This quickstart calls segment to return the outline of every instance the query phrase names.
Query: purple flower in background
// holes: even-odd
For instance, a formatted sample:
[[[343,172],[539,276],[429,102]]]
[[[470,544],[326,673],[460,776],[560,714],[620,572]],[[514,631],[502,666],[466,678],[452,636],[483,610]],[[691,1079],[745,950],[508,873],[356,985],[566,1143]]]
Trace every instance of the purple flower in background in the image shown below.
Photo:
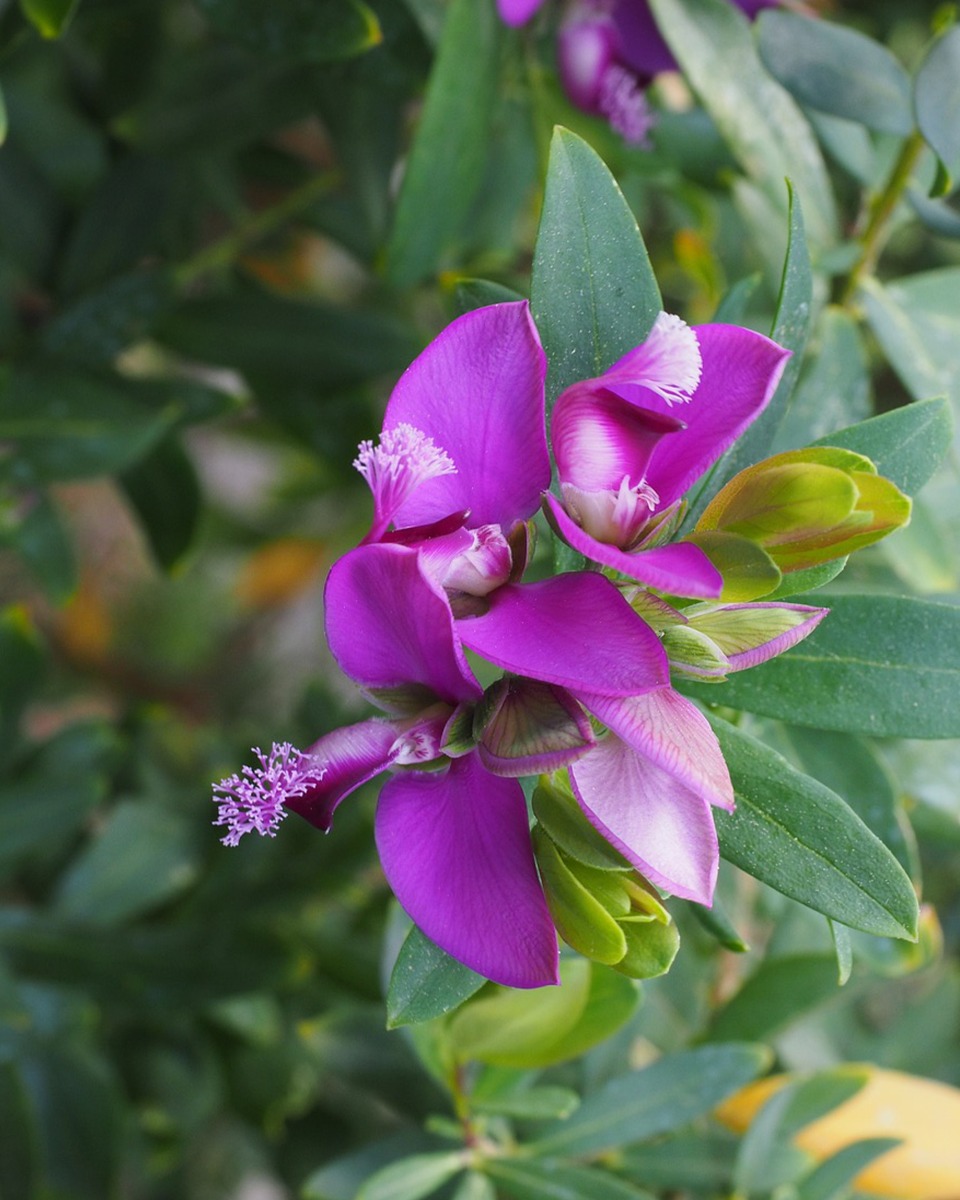
[[[677,63],[659,30],[646,0],[574,0],[562,17],[558,34],[557,53],[561,80],[570,99],[584,111],[606,118],[628,143],[644,146],[655,120],[645,97],[645,89],[658,73],[677,69]],[[524,24],[541,7],[543,0],[498,0],[499,13],[505,23],[516,26]],[[775,6],[780,0],[732,0],[752,20],[763,8]]]
[[[544,494],[545,509],[553,527],[569,544],[590,559],[650,586],[685,596],[709,598],[719,596],[723,580],[701,550],[689,543],[658,544],[678,513],[683,493],[709,468],[766,406],[775,390],[789,352],[762,335],[743,328],[718,324],[689,328],[678,317],[661,313],[646,340],[597,378],[576,383],[561,393],[552,415],[551,436],[562,496]]]

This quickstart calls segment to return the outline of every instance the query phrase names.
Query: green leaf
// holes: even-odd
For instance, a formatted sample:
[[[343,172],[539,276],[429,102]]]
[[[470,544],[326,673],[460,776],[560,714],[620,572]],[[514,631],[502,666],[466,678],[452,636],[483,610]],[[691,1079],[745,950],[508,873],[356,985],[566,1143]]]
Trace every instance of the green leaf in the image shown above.
[[[469,1171],[458,1184],[456,1191],[452,1195],[451,1200],[498,1200],[493,1184],[488,1177],[476,1171]]]
[[[191,826],[178,817],[144,801],[127,801],[114,810],[99,836],[76,857],[60,880],[54,908],[65,917],[106,925],[114,925],[150,911],[180,893],[197,879],[199,863]]]
[[[371,311],[353,311],[335,305],[288,300],[262,291],[247,291],[241,294],[200,299],[182,304],[154,331],[158,341],[191,359],[278,379],[306,380],[331,387],[352,384],[370,377],[403,369],[421,348],[410,328],[394,318]]]
[[[828,923],[834,944],[838,984],[843,987],[849,981],[853,967],[853,950],[850,930],[838,922],[830,920]]]
[[[869,277],[862,281],[858,299],[862,304],[871,327],[891,364],[909,392],[918,400],[945,395],[956,401],[960,399],[957,381],[960,377],[960,267],[944,267],[883,284]]]
[[[5,728],[12,732],[21,711],[44,677],[46,664],[44,649],[25,610],[16,606],[0,610],[0,720]]]
[[[707,1038],[712,1041],[727,1041],[741,1039],[747,1036],[760,1040],[771,1038],[791,1022],[839,993],[836,959],[832,955],[806,954],[765,960],[727,1003],[717,1011],[707,1031]]]
[[[865,1167],[888,1151],[900,1144],[899,1139],[891,1137],[879,1137],[860,1140],[845,1146],[827,1158],[805,1177],[797,1183],[795,1193],[796,1200],[845,1200],[852,1183]]]
[[[804,772],[813,776],[843,798],[864,822],[888,847],[911,877],[916,879],[918,872],[916,847],[912,836],[905,832],[909,827],[903,815],[894,782],[870,743],[862,739],[846,734],[788,726],[784,731],[790,749]]]
[[[803,446],[818,438],[828,440],[832,432],[867,418],[871,412],[868,364],[859,325],[844,309],[830,305],[822,311],[801,368],[801,373],[788,409],[779,427],[773,449],[782,450]]]
[[[719,811],[715,814],[722,856],[789,897],[857,929],[883,936],[915,938],[918,914],[917,899],[910,880],[892,854],[839,797],[817,781],[794,770],[782,756],[725,721],[710,718],[730,770],[738,805],[734,815]]]
[[[835,560],[803,570],[794,571],[784,576],[779,586],[763,597],[765,603],[787,597],[792,597],[802,592],[808,592],[824,586],[838,576],[847,564],[848,558],[841,557]]]
[[[262,55],[320,63],[353,57],[379,44],[383,36],[375,12],[360,0],[289,0],[279,5],[270,0],[197,0],[200,9],[215,28]]]
[[[814,109],[854,121],[878,131],[906,136],[913,130],[910,78],[891,52],[870,37],[838,24],[783,11],[768,11],[760,14],[758,21],[759,54],[769,71],[802,103]]]
[[[45,328],[40,340],[43,350],[51,355],[93,367],[109,366],[120,353],[132,343],[146,337],[164,312],[169,309],[173,298],[172,280],[168,272],[156,268],[120,275],[80,297],[56,316]]]
[[[461,229],[480,186],[487,160],[489,135],[497,96],[499,68],[499,23],[493,5],[472,0],[452,0],[447,13],[420,120],[406,168],[386,252],[385,270],[388,278],[397,286],[409,286],[436,270]]]
[[[477,1111],[534,1120],[565,1118],[570,1116],[581,1103],[577,1093],[567,1088],[550,1086],[528,1088],[524,1090],[484,1100],[474,1099],[473,1106]]]
[[[651,1194],[599,1168],[568,1165],[564,1163],[497,1158],[491,1158],[484,1168],[506,1195],[518,1200],[596,1200],[653,1200]]]
[[[163,385],[162,389],[113,376],[47,368],[17,369],[0,384],[2,403],[0,410],[0,438],[10,439],[17,446],[21,469],[25,464],[42,480],[68,480],[115,472],[146,454],[179,419],[183,411],[176,399],[176,385]]]
[[[916,75],[914,83],[914,102],[918,128],[937,155],[947,175],[955,181],[960,168],[960,131],[953,116],[960,108],[960,27],[955,25],[942,35],[930,49]],[[942,191],[953,190],[948,184]]]
[[[646,1068],[620,1076],[586,1098],[574,1116],[550,1126],[527,1150],[542,1157],[560,1155],[573,1157],[598,1154],[677,1129],[712,1110],[722,1100],[762,1073],[770,1065],[770,1053],[762,1046],[728,1043],[665,1055]]]
[[[15,1065],[8,1062],[0,1062],[0,1127],[3,1131],[3,1151],[0,1155],[0,1195],[5,1200],[34,1200],[39,1188],[36,1131],[23,1081]]]
[[[456,1014],[449,1026],[450,1043],[458,1057],[507,1066],[529,1067],[543,1064],[557,1045],[576,1024],[586,1006],[590,988],[590,963],[578,958],[561,962],[561,986],[530,991],[500,989],[494,995],[475,1000]]]
[[[403,1159],[388,1166],[377,1172],[363,1184],[356,1196],[356,1200],[418,1200],[431,1194],[468,1165],[464,1151],[420,1154]]]
[[[809,1158],[791,1146],[791,1139],[807,1125],[827,1114],[857,1093],[866,1083],[868,1076],[863,1068],[842,1066],[831,1071],[824,1071],[788,1084],[766,1101],[743,1138],[734,1173],[734,1187],[744,1195],[765,1193],[772,1187],[794,1180],[805,1168]]]
[[[641,1145],[617,1152],[619,1169],[651,1188],[710,1195],[728,1193],[737,1144],[731,1135],[704,1132],[699,1130],[684,1132],[647,1145]]]
[[[178,441],[171,437],[162,441],[145,457],[122,473],[120,483],[140,521],[157,564],[169,571],[178,565],[192,545],[200,522],[202,503],[199,481],[192,462]]]
[[[571,383],[597,376],[646,338],[663,304],[638,225],[613,176],[593,150],[572,132],[558,127],[553,136],[531,282],[531,307],[549,363],[547,388],[548,406]]]
[[[414,926],[407,934],[393,969],[387,996],[387,1028],[431,1020],[455,1008],[484,985],[485,979],[445,953]]]
[[[684,690],[707,703],[718,703],[811,727],[883,737],[951,738],[960,736],[960,709],[956,702],[960,680],[960,608],[909,597],[838,594],[825,598],[831,612],[804,642],[774,659],[709,686],[684,683]]]
[[[79,0],[20,0],[21,10],[44,38],[57,38],[64,33],[79,4]]]
[[[19,523],[8,535],[9,543],[32,571],[52,601],[58,604],[64,604],[76,590],[78,583],[77,567],[70,538],[57,508],[47,493],[38,491],[26,508]]]
[[[6,138],[8,127],[8,119],[6,107],[2,92],[0,92],[0,145],[4,142]]]
[[[456,289],[457,308],[461,314],[485,306],[498,303],[519,301],[524,298],[520,293],[506,286],[489,280],[473,278],[465,278],[458,281]]]
[[[815,444],[842,447],[862,454],[873,462],[879,475],[889,479],[908,495],[914,496],[932,476],[950,448],[953,436],[954,422],[949,403],[942,399],[931,399],[910,404],[822,437]]]
[[[651,0],[651,7],[659,27],[686,76],[750,179],[755,181],[778,210],[785,211],[787,199],[783,180],[790,178],[801,200],[811,244],[818,249],[830,245],[835,238],[836,216],[834,200],[820,150],[806,120],[788,93],[767,74],[758,57],[749,23],[736,7],[722,0]]]

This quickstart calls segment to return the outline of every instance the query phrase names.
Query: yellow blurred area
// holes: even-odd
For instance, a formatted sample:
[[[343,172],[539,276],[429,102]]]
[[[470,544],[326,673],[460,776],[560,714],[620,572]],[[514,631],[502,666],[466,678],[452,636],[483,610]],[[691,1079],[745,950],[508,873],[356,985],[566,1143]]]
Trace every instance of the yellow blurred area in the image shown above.
[[[867,1066],[868,1081],[858,1093],[822,1118],[805,1127],[794,1139],[797,1146],[821,1160],[854,1141],[877,1137],[898,1137],[903,1144],[885,1153],[862,1171],[855,1181],[856,1188],[875,1195],[906,1200],[960,1200],[960,1088],[888,1069]],[[744,1132],[767,1100],[793,1078],[789,1075],[779,1075],[760,1081],[735,1094],[715,1112],[720,1121],[736,1132]]]
[[[316,540],[301,538],[281,538],[259,547],[244,564],[235,586],[235,594],[242,603],[255,609],[268,609],[284,605],[314,584],[319,574],[325,551],[324,545]]]
[[[109,651],[113,635],[113,626],[110,612],[102,595],[89,578],[83,578],[73,598],[57,612],[55,619],[57,636],[63,651],[73,663],[84,667],[94,666],[102,661]]]

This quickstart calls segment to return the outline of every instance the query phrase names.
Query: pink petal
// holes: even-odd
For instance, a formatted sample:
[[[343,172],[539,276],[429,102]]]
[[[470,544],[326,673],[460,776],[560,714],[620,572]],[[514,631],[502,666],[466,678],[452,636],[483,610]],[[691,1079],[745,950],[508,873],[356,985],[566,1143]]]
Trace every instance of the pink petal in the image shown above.
[[[445,951],[479,973],[506,986],[529,988],[559,983],[557,938],[539,881],[531,847],[525,801],[518,781],[490,776],[472,754],[453,761],[445,773],[407,773],[390,780],[381,793],[375,824],[376,840],[385,875],[401,905],[424,933]]]
[[[518,26],[524,24],[542,6],[543,0],[497,0],[498,11],[501,18],[507,25]]]
[[[397,732],[392,723],[378,719],[372,719],[338,729],[318,740],[304,755],[316,766],[319,777],[304,794],[286,800],[285,806],[325,832],[329,831],[335,809],[344,798],[392,764],[398,758]]]
[[[499,524],[508,527],[536,511],[540,492],[549,485],[551,471],[545,436],[544,391],[546,360],[526,301],[496,305],[469,312],[446,327],[401,376],[385,411],[384,430],[406,423],[423,432],[454,461],[457,473],[428,479],[396,510],[397,525],[420,525],[439,520],[454,511],[470,510],[469,525]]]
[[[728,659],[731,671],[739,671],[762,663],[788,650],[811,634],[822,619],[829,613],[829,609],[795,604],[780,604],[769,602],[724,605],[722,610],[726,613],[745,612],[747,619],[742,633],[738,638],[735,628],[729,630],[722,640],[721,648]],[[790,615],[797,623],[774,636],[759,640],[761,635],[755,626],[751,627],[748,616],[755,612],[758,617],[772,610]]]
[[[681,415],[687,427],[675,437],[663,439],[656,447],[648,474],[648,482],[659,494],[662,507],[666,507],[683,494],[720,456],[768,404],[779,382],[789,352],[770,339],[753,331],[734,326],[716,324],[696,327],[703,363],[700,383],[692,398],[682,406]],[[666,414],[675,413],[667,401],[646,390],[643,401],[644,406]],[[624,394],[625,388],[616,385],[617,394]]]
[[[648,879],[673,894],[707,905],[712,903],[719,859],[717,839],[710,808],[706,801],[611,733],[569,769],[575,792],[590,822]]]
[[[363,545],[342,557],[331,569],[325,591],[327,640],[342,671],[362,686],[370,688],[390,688],[421,684],[435,697],[453,704],[482,694],[465,660],[454,631],[453,618],[444,592],[424,574],[416,549],[392,544]]]
[[[622,740],[705,801],[731,811],[735,808],[734,793],[728,769],[716,737],[708,721],[693,703],[667,686],[640,696],[620,698],[578,695],[587,708]]]
[[[562,393],[555,407],[551,424],[551,439],[560,480],[586,490],[618,489],[625,476],[633,486],[644,480],[651,457],[660,441],[668,434],[676,434],[684,428],[683,421],[675,417],[640,408],[603,387],[604,379],[575,384]]]
[[[694,394],[700,382],[702,370],[702,357],[696,332],[675,315],[661,312],[644,342],[621,358],[597,381],[619,392],[619,385],[629,385],[631,399],[645,406],[646,398],[641,392],[651,391],[669,405],[686,404]]]
[[[590,560],[611,568],[628,577],[655,588],[678,596],[702,598],[718,598],[722,589],[722,577],[701,549],[691,543],[678,542],[635,552],[625,552],[617,547],[597,541],[578,526],[568,515],[557,498],[547,492],[544,497],[550,521],[564,540]]]
[[[632,609],[613,583],[595,572],[578,572],[559,576],[536,583],[504,586],[492,595],[490,607],[486,614],[457,621],[457,630],[463,643],[486,659],[511,672],[571,689],[613,696],[640,694],[668,682],[668,664],[658,637]]]

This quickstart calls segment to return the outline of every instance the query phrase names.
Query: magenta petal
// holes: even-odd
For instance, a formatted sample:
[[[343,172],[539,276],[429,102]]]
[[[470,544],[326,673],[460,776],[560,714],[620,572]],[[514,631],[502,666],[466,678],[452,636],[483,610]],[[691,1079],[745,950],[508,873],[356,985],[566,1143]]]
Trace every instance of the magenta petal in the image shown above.
[[[770,339],[753,331],[734,326],[716,324],[696,327],[702,358],[702,373],[700,383],[692,398],[678,409],[650,391],[644,394],[644,406],[664,413],[681,416],[688,427],[675,437],[663,439],[657,446],[648,475],[648,481],[658,493],[661,507],[667,507],[684,493],[720,456],[767,405],[775,391],[790,353]]]
[[[672,894],[707,905],[711,905],[719,862],[718,842],[709,805],[702,798],[611,733],[569,770],[576,794],[590,822],[646,877]]]
[[[557,401],[551,424],[551,439],[560,480],[587,490],[618,489],[625,476],[634,487],[644,480],[650,459],[661,438],[684,429],[683,421],[675,417],[641,408],[602,388],[600,380],[576,384],[566,390]]]
[[[285,806],[325,832],[330,829],[335,809],[346,796],[387,768],[398,756],[397,733],[391,723],[378,719],[373,719],[336,730],[318,740],[304,755],[317,765],[317,779],[305,793],[286,801]]]
[[[454,511],[470,510],[469,525],[497,524],[509,527],[518,520],[527,518],[538,508],[540,492],[549,485],[551,471],[545,436],[544,391],[546,360],[526,301],[484,307],[464,315],[445,328],[402,375],[389,401],[383,427],[388,430],[404,422],[422,431],[452,458],[457,473],[427,480],[405,501],[396,514],[397,525],[420,525],[439,520]]]
[[[518,26],[524,24],[542,6],[543,0],[497,0],[497,6],[500,17],[507,25]]]
[[[526,807],[520,783],[488,774],[472,754],[452,762],[445,773],[407,773],[390,780],[382,790],[375,823],[376,840],[385,875],[401,905],[422,931],[445,951],[479,973],[506,986],[528,988],[558,983],[558,950],[556,934],[539,881],[531,846]]]
[[[701,549],[691,543],[679,542],[636,552],[626,552],[615,546],[596,541],[572,520],[556,497],[548,493],[543,497],[549,509],[550,520],[564,540],[590,560],[611,568],[630,578],[654,588],[679,596],[701,598],[717,598],[722,590],[722,577]]]
[[[484,658],[513,673],[579,691],[616,696],[640,694],[668,682],[668,665],[661,643],[649,626],[634,612],[613,583],[593,571],[566,574],[535,583],[504,586],[494,593],[488,613],[457,621],[457,630],[463,643]]]
[[[668,687],[634,697],[614,698],[579,694],[578,698],[602,722],[642,755],[706,801],[732,811],[735,806],[734,793],[727,766],[716,737],[707,719],[691,701]]]
[[[482,694],[465,660],[454,632],[452,615],[444,592],[424,574],[416,549],[390,544],[363,545],[342,557],[331,569],[325,589],[326,628],[329,647],[344,673],[367,688],[390,688],[421,684],[437,698],[453,704]]]

